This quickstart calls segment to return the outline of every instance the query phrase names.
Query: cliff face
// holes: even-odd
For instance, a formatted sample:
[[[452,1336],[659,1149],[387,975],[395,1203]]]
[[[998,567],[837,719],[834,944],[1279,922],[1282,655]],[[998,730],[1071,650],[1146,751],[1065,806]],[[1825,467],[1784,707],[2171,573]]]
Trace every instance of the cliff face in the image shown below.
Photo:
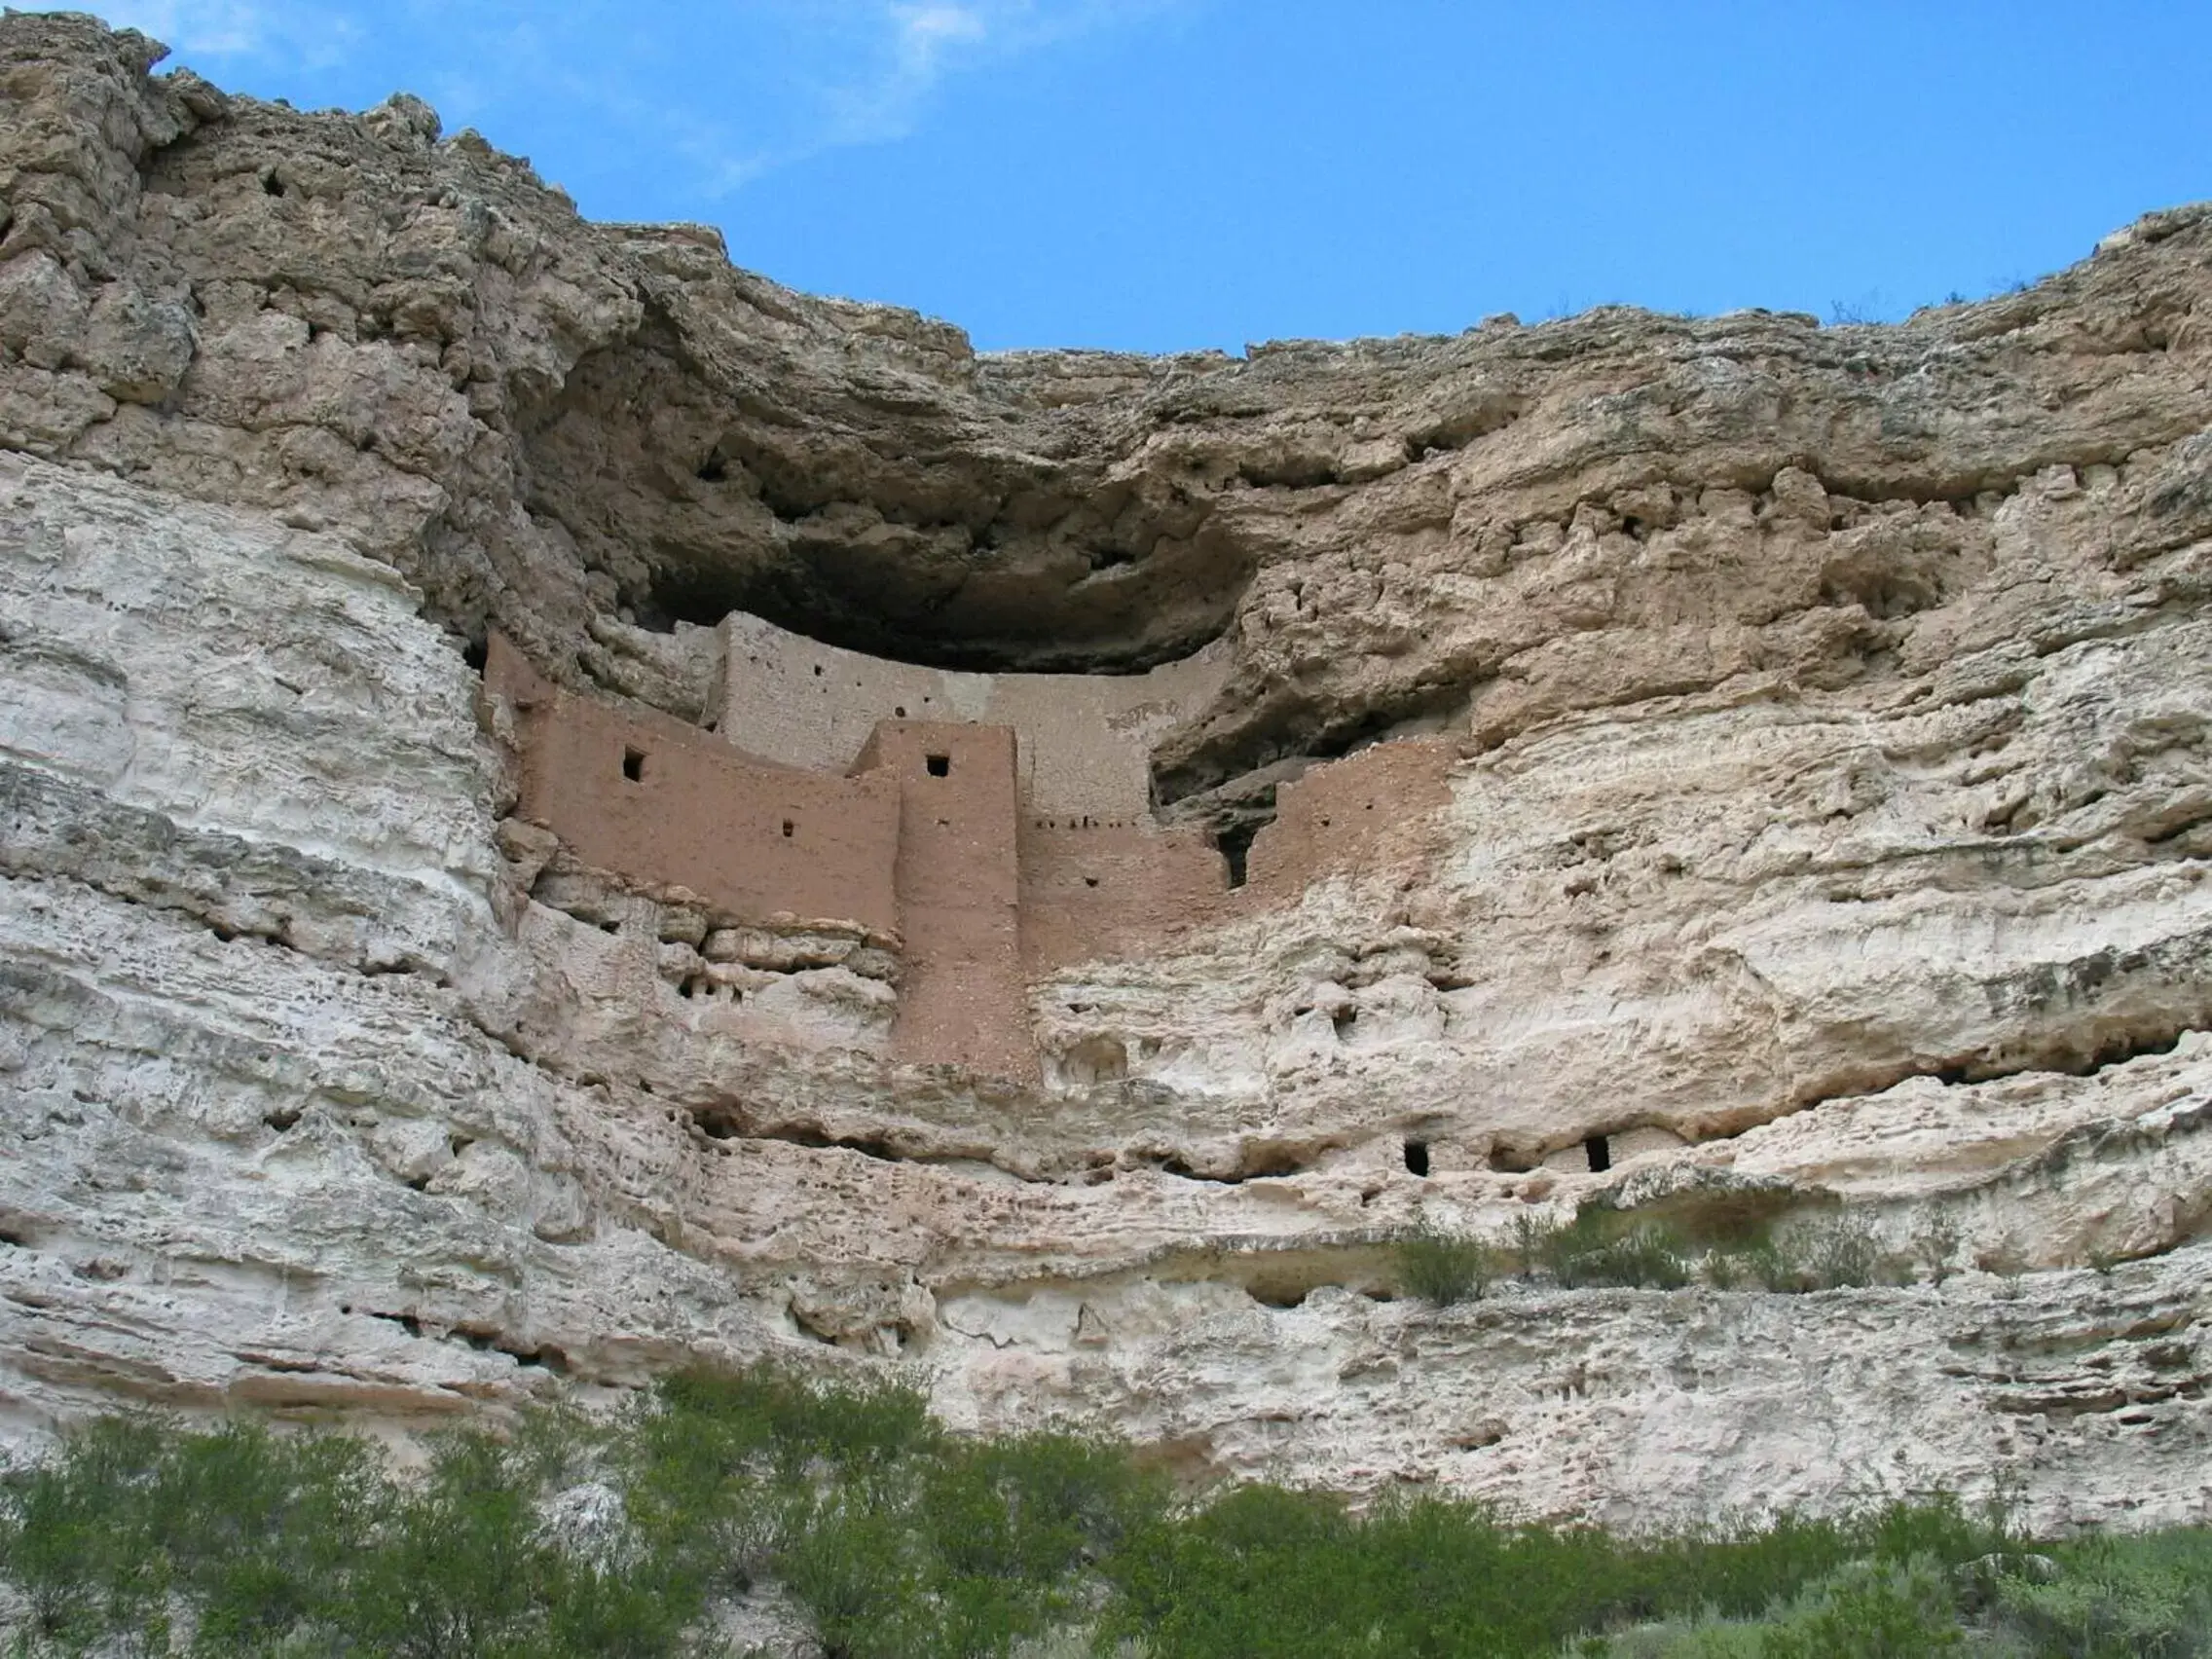
[[[941,323],[792,293],[730,267],[712,232],[586,224],[519,164],[401,98],[356,118],[237,101],[85,19],[8,17],[0,42],[0,1414],[14,1435],[111,1400],[350,1408],[408,1424],[561,1386],[599,1396],[696,1353],[916,1366],[955,1422],[1103,1421],[1190,1467],[1377,1488],[1407,1480],[1622,1521],[1906,1486],[2018,1486],[2045,1521],[2194,1515],[2205,1469],[2212,905],[2212,212],[2156,214],[2034,290],[1881,328],[1604,312],[1539,327],[1157,360],[1064,352],[979,359]],[[1031,985],[1041,1084],[885,1058],[882,982],[799,925],[739,939],[681,892],[605,878],[511,817],[513,767],[473,653],[494,626],[571,690],[706,719],[719,621],[734,608],[879,656],[968,669],[1135,671],[1221,640],[1234,666],[1151,756],[1161,817],[1237,834],[1272,816],[1278,788],[1381,738],[1420,735],[1441,775],[1380,802],[1391,822],[1357,861]],[[1821,1292],[1504,1289],[1459,1310],[1386,1299],[1385,1238],[1414,1221],[1494,1235],[1597,1193],[1689,1221],[1848,1212],[1940,1272],[1913,1285]],[[684,993],[708,958],[741,963],[753,1014]]]

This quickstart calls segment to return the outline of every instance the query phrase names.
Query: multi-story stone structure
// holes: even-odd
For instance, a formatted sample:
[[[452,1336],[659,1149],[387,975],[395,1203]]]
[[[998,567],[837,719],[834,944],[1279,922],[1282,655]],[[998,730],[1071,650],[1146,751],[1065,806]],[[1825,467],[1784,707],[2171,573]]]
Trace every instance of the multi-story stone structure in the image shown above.
[[[497,636],[485,669],[490,691],[510,707],[519,766],[518,815],[555,832],[575,862],[642,881],[683,886],[738,921],[839,921],[897,940],[903,963],[892,1052],[903,1061],[949,1063],[1027,1081],[1039,1073],[1028,1010],[1029,986],[1068,964],[1126,953],[1262,905],[1289,902],[1322,871],[1360,861],[1406,811],[1438,803],[1451,746],[1421,741],[1381,745],[1281,789],[1276,819],[1254,839],[1242,882],[1202,830],[1157,823],[1148,801],[1151,743],[1215,695],[1228,666],[1213,650],[1138,676],[971,675],[891,662],[818,644],[741,613],[727,618],[711,731],[639,705],[617,705],[559,689]]]

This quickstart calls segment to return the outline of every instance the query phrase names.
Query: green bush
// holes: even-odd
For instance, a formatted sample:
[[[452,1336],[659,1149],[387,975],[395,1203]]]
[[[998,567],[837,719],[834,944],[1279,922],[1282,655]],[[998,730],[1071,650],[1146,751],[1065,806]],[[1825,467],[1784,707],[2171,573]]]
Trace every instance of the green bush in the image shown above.
[[[703,1603],[696,1586],[648,1558],[618,1576],[570,1557],[541,1538],[536,1505],[544,1493],[524,1439],[504,1442],[475,1431],[438,1437],[427,1469],[417,1481],[394,1481],[364,1443],[335,1435],[278,1436],[248,1422],[190,1433],[142,1419],[99,1421],[69,1437],[52,1460],[7,1479],[0,1529],[0,1572],[23,1594],[33,1611],[26,1651],[89,1652],[119,1639],[141,1652],[243,1655],[310,1650],[437,1659],[465,1655],[672,1654]]]
[[[628,1511],[660,1553],[691,1561],[702,1577],[727,1591],[772,1575],[809,1611],[828,1649],[848,1659],[918,1659],[1005,1652],[1016,1639],[1041,1635],[1078,1610],[1072,1596],[1093,1565],[1163,1505],[1162,1495],[1121,1449],[1067,1435],[1037,1433],[987,1441],[961,1440],[940,1430],[917,1390],[885,1382],[829,1388],[765,1368],[735,1374],[686,1373],[668,1380],[615,1450],[628,1472]]]
[[[1566,1224],[1517,1217],[1516,1247],[1524,1274],[1539,1271],[1566,1289],[1607,1286],[1678,1288],[1691,1282],[1693,1264],[1688,1245],[1674,1230],[1659,1222],[1637,1219],[1600,1204],[1586,1204]]]
[[[2016,1574],[1998,1581],[1993,1622],[2038,1654],[2062,1655],[2069,1659],[2195,1659],[2212,1654],[2212,1530],[2186,1529],[2140,1537],[2096,1538],[2051,1549],[2058,1571],[2046,1582]]]
[[[1642,1627],[1582,1645],[1581,1653],[1604,1659],[1914,1659],[1963,1648],[1966,1639],[1944,1570],[1926,1557],[1905,1562],[1862,1560],[1846,1564],[1789,1600],[1776,1604],[1765,1617],[1748,1620],[1713,1615]]]
[[[1583,1204],[1569,1221],[1561,1222],[1523,1212],[1515,1217],[1512,1258],[1522,1277],[1547,1276],[1566,1289],[1604,1286],[1678,1288],[1699,1278],[1723,1291],[1750,1285],[1775,1293],[1796,1293],[1888,1282],[1910,1282],[1910,1264],[1886,1255],[1871,1229],[1859,1216],[1830,1215],[1781,1228],[1748,1224],[1693,1240],[1673,1223],[1618,1211],[1601,1199]]]
[[[1734,1259],[1724,1272],[1732,1283],[1745,1279],[1770,1292],[1796,1294],[1846,1287],[1910,1282],[1910,1264],[1886,1255],[1871,1229],[1859,1217],[1844,1215],[1824,1217],[1755,1235],[1717,1251],[1708,1262],[1708,1277],[1714,1277],[1714,1264],[1724,1254]]]
[[[1489,1287],[1495,1273],[1495,1258],[1490,1246],[1480,1240],[1452,1235],[1424,1227],[1397,1240],[1392,1249],[1399,1291],[1442,1308],[1480,1298]]]

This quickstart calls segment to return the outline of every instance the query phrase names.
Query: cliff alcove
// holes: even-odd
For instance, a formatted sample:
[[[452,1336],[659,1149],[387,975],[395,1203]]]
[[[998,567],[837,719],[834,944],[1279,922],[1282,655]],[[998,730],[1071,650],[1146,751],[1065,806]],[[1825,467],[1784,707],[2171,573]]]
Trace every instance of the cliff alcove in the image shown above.
[[[1686,318],[1610,308],[1541,325],[1154,359],[1084,351],[979,355],[946,323],[792,292],[736,268],[712,230],[587,223],[521,163],[411,99],[314,115],[228,94],[85,18],[9,14],[0,34],[0,1434],[25,1440],[123,1396],[194,1413],[264,1408],[412,1430],[549,1392],[605,1405],[688,1358],[912,1369],[958,1426],[1101,1425],[1204,1465],[1368,1493],[1414,1482],[1551,1515],[1673,1522],[1749,1503],[1842,1503],[1902,1446],[1927,1486],[2015,1490],[2039,1522],[2185,1519],[2202,1501],[2212,932],[2212,211],[2155,212],[2030,290],[1869,327],[1760,312]],[[1896,1272],[1800,1295],[1737,1283],[1581,1288],[1517,1274],[1449,1310],[1384,1284],[1394,1242],[1437,1233],[1499,1244],[1590,1201],[1656,1225],[1853,1223]]]

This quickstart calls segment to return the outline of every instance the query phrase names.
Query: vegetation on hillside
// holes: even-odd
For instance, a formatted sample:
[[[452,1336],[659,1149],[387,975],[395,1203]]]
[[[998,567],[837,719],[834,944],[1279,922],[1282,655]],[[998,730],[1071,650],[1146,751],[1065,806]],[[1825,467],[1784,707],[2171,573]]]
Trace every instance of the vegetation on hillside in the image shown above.
[[[0,1616],[17,1655],[394,1656],[403,1659],[733,1654],[716,1615],[769,1580],[804,1611],[832,1659],[1110,1653],[1124,1659],[1340,1659],[1343,1655],[1731,1659],[1954,1654],[1985,1658],[2212,1655],[2212,1533],[2191,1530],[2029,1547],[2001,1522],[1942,1501],[1893,1503],[1836,1519],[1780,1518],[1665,1537],[1518,1524],[1470,1505],[1414,1496],[1356,1515],[1331,1496],[1260,1486],[1183,1503],[1119,1447],[1055,1433],[978,1441],[946,1433],[910,1389],[887,1384],[831,1387],[762,1370],[676,1376],[617,1423],[541,1413],[505,1437],[465,1429],[437,1439],[425,1467],[397,1472],[370,1443],[327,1432],[283,1432],[243,1421],[204,1430],[128,1417],[93,1422],[0,1483]]]
[[[1958,1237],[1933,1227],[1917,1237],[1909,1255],[1887,1251],[1864,1220],[1845,1210],[1821,1213],[1785,1223],[1744,1222],[1702,1235],[1675,1221],[1624,1212],[1593,1200],[1566,1220],[1526,1212],[1518,1216],[1509,1242],[1494,1243],[1423,1226],[1403,1235],[1392,1247],[1398,1290],[1442,1308],[1478,1298],[1504,1273],[1571,1290],[1604,1287],[1677,1289],[1701,1282],[1713,1287],[1794,1294],[1877,1284],[1905,1285],[1923,1276],[1938,1285],[1953,1270]]]

